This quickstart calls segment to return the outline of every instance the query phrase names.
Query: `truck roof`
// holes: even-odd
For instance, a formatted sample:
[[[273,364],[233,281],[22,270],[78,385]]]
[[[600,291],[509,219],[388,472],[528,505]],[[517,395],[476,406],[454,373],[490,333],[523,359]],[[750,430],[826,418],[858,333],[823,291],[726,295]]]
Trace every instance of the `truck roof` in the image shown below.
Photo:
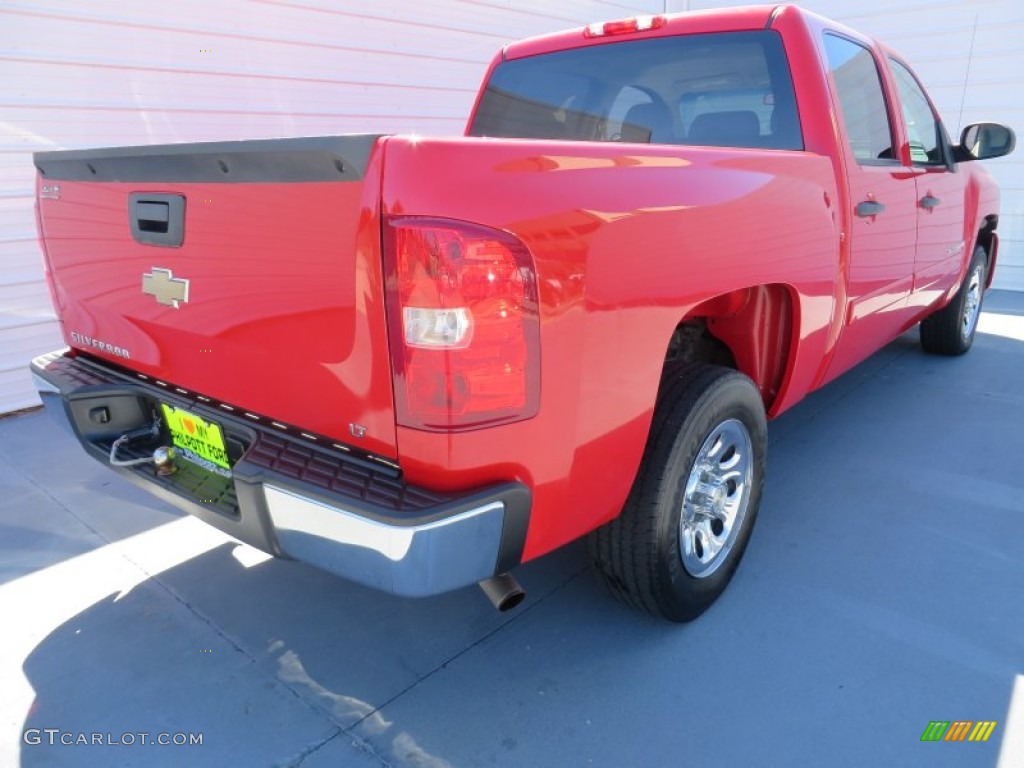
[[[776,5],[754,5],[720,9],[704,10],[634,17],[664,19],[663,25],[654,29],[622,34],[587,36],[586,31],[592,27],[600,28],[601,23],[525,39],[509,44],[503,51],[503,59],[509,60],[569,49],[636,39],[677,35],[762,29],[768,26],[775,15],[783,9],[792,8],[803,13],[804,11],[794,6]]]

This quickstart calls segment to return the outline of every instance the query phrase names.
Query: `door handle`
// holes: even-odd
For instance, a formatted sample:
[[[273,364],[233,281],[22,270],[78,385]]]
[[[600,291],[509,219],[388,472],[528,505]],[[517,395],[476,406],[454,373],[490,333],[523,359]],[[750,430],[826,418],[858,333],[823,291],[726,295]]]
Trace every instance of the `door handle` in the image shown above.
[[[885,211],[885,206],[881,203],[871,200],[859,202],[855,208],[855,212],[858,217],[868,217],[875,216]]]
[[[941,201],[940,199],[930,194],[928,194],[920,199],[919,203],[922,208],[927,209],[932,209],[940,205]]]

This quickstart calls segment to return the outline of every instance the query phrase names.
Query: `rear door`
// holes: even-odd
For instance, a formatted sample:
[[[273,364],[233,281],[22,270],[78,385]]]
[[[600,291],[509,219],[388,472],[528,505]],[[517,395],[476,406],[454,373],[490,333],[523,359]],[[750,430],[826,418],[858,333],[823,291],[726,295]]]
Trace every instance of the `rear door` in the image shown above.
[[[896,146],[896,135],[877,60],[871,49],[847,37],[827,32],[823,39],[841,131],[849,195],[848,227],[843,235],[849,238],[844,324],[827,377],[831,379],[863,359],[900,331],[907,318],[907,299],[912,289],[917,231],[915,170],[901,164]]]

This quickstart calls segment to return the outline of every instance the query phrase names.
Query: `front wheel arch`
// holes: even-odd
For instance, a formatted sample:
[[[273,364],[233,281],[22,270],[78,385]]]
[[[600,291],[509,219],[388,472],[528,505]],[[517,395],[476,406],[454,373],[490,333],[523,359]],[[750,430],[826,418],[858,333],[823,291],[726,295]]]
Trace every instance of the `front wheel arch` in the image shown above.
[[[986,284],[988,253],[980,244],[975,247],[965,275],[953,298],[943,307],[935,311],[920,322],[920,341],[923,349],[928,352],[948,356],[964,355],[972,346],[980,317]]]

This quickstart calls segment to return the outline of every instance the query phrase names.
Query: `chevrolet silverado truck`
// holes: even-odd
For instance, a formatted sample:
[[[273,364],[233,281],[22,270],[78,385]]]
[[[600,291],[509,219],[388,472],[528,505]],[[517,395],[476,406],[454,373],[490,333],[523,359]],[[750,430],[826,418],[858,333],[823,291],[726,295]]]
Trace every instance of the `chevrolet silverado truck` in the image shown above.
[[[90,454],[149,491],[247,543],[392,594],[424,597],[480,583],[499,609],[523,599],[511,569],[588,534],[596,572],[616,597],[658,616],[682,622],[701,614],[728,585],[752,533],[765,479],[767,422],[918,323],[925,351],[956,356],[969,350],[998,255],[999,191],[977,161],[1011,152],[1015,134],[996,122],[968,125],[954,145],[919,80],[896,52],[862,35],[791,5],[629,18],[509,44],[493,59],[462,137],[343,135],[37,153],[37,216],[48,279],[67,347],[31,362],[38,390]]]

